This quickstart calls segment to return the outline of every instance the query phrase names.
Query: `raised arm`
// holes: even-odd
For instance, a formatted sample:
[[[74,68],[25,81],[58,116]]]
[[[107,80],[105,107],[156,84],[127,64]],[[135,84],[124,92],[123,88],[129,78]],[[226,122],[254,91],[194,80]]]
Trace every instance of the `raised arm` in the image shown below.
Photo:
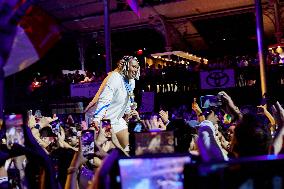
[[[272,145],[273,145],[274,153],[275,154],[279,154],[282,149],[283,144],[284,130],[284,110],[278,101],[276,104],[272,106],[272,110],[275,120],[276,118],[276,123],[278,127],[277,132]]]
[[[79,147],[78,151],[74,154],[72,161],[67,171],[67,177],[65,185],[65,189],[77,189],[79,188],[78,183],[77,176],[80,168],[82,164],[86,162],[87,161],[85,157],[83,156],[82,149],[81,139],[79,139]]]
[[[202,113],[202,111],[198,104],[196,100],[196,98],[194,98],[194,100],[192,104],[192,110],[196,113],[197,117],[197,121],[200,122],[204,121],[205,119],[205,117]]]
[[[264,109],[263,110],[264,115],[269,119],[270,123],[270,124],[275,125],[276,123],[275,119],[274,118],[267,109],[266,106],[267,105],[261,105],[256,107]]]
[[[98,126],[101,120],[104,116],[109,107],[114,95],[117,86],[117,78],[114,74],[110,73],[107,80],[102,84],[94,99],[92,101],[88,106],[86,109],[90,115],[94,118],[93,121],[94,122],[96,127]],[[92,108],[93,105],[96,108]]]
[[[91,111],[90,110],[97,102],[99,98],[107,83],[108,82],[111,75],[110,73],[103,81],[102,84],[101,84],[99,89],[95,96],[85,109],[84,113],[85,112]]]
[[[232,120],[236,121],[240,121],[241,120],[243,116],[239,109],[235,104],[229,95],[223,91],[219,92],[218,95],[220,95],[224,104],[224,106],[226,113],[227,113],[233,116]]]

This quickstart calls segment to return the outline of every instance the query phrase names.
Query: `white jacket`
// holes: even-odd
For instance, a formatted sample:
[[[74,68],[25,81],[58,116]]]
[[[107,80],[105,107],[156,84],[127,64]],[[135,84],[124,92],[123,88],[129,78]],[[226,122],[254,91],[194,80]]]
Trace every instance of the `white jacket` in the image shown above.
[[[130,98],[127,90],[126,89],[125,82],[123,76],[119,73],[115,71],[109,73],[107,77],[105,78],[98,91],[91,103],[95,104],[89,109],[87,113],[89,117],[93,118],[93,120],[99,122],[103,119],[110,119],[113,129],[115,133],[127,127],[126,122],[122,118],[124,114],[130,112]],[[129,80],[129,84],[133,92],[135,86],[135,79]]]

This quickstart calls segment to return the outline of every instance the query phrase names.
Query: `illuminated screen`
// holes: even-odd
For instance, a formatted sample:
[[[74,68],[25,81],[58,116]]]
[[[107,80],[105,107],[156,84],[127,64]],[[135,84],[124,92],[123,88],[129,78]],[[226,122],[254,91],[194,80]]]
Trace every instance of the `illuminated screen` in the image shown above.
[[[149,154],[160,153],[174,153],[175,148],[174,145],[174,135],[173,131],[159,131],[157,132],[147,132],[135,133],[135,155]]]
[[[170,157],[148,158],[122,159],[119,160],[120,178],[122,189],[183,189],[183,172],[185,163],[190,163],[191,158],[187,156],[181,156],[179,157]]]

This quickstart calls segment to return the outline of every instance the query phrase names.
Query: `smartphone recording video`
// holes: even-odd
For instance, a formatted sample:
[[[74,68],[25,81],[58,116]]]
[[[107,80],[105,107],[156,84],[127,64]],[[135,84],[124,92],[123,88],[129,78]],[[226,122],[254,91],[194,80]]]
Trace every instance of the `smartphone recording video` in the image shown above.
[[[83,156],[86,157],[92,157],[94,154],[94,145],[95,135],[95,131],[93,130],[83,130],[81,134],[81,138],[82,148]]]
[[[129,133],[138,132],[142,132],[146,130],[144,127],[142,122],[140,121],[136,121],[134,122],[129,122],[128,125],[128,129]]]
[[[5,115],[6,134],[7,146],[9,148],[11,148],[13,144],[15,144],[16,143],[21,145],[24,146],[24,141],[25,143],[24,136],[24,132],[22,127],[23,125],[23,120],[22,115],[18,114],[13,114],[9,115]]]
[[[52,130],[52,132],[57,135],[60,131],[60,121],[58,120],[57,120],[50,122],[50,123]]]
[[[219,95],[204,95],[206,96],[201,96],[200,99],[201,104],[201,108],[205,108],[204,109],[211,107],[218,107],[222,105],[222,99],[220,98],[223,98]]]
[[[102,129],[104,129],[106,136],[107,137],[111,137],[111,123],[109,119],[102,119],[101,123],[102,125]]]
[[[143,126],[141,122],[136,122],[135,126],[133,130],[135,132],[142,132]]]
[[[134,136],[129,137],[133,140],[133,142],[134,146],[131,145],[132,154],[139,155],[147,154],[168,153],[174,153],[175,149],[175,145],[174,132],[172,131],[153,131],[151,132],[139,132],[133,133]]]
[[[119,170],[120,174],[119,178],[121,189],[138,188],[164,189],[184,189],[184,175],[183,173],[184,169],[184,165],[191,162],[191,158],[188,156],[171,156],[163,157],[145,157],[137,158],[119,159],[118,162]]]

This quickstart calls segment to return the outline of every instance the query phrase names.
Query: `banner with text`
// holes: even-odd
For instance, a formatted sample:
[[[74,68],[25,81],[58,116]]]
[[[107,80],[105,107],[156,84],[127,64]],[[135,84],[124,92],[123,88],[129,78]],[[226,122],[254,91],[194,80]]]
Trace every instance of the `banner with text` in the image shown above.
[[[70,91],[71,97],[83,97],[90,98],[94,97],[99,88],[101,84],[101,82],[95,82],[91,83],[87,83],[71,84],[70,87]]]
[[[200,73],[200,79],[201,89],[211,89],[226,88],[235,87],[235,74],[233,69],[223,69],[225,70],[220,70],[202,71]]]

